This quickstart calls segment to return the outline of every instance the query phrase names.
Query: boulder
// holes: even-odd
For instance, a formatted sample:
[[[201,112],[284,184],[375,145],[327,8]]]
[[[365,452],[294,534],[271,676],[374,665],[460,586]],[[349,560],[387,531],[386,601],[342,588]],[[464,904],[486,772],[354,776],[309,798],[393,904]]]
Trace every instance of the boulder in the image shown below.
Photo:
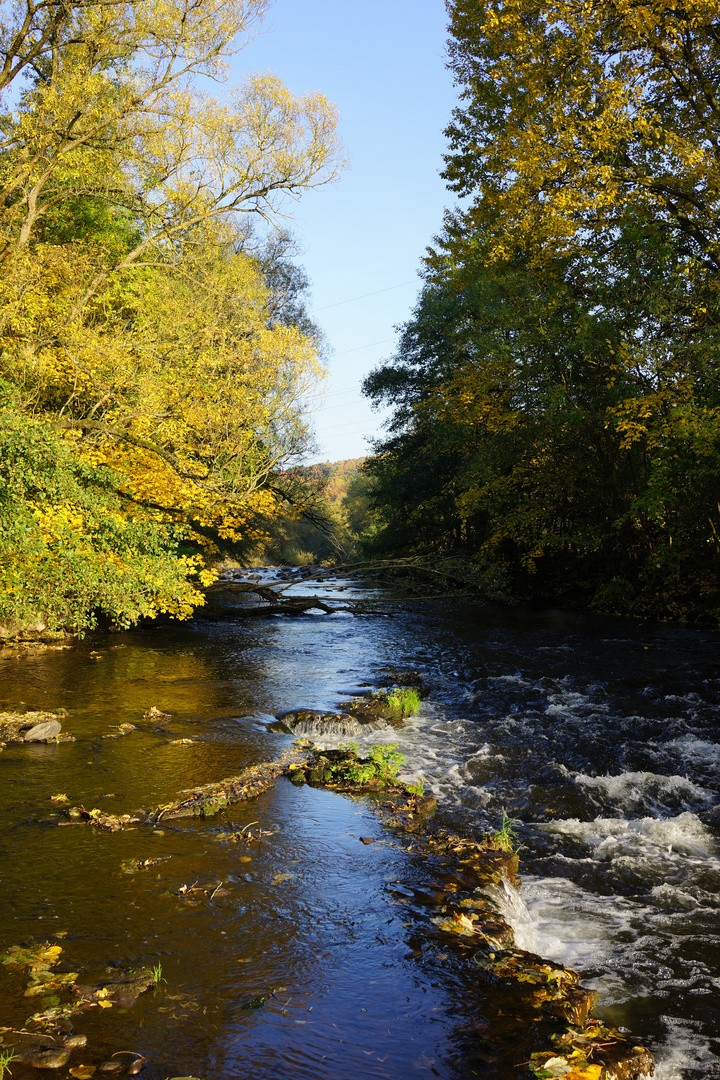
[[[48,720],[34,725],[24,733],[23,738],[25,742],[45,742],[57,738],[60,734],[62,726],[60,722],[56,720]]]

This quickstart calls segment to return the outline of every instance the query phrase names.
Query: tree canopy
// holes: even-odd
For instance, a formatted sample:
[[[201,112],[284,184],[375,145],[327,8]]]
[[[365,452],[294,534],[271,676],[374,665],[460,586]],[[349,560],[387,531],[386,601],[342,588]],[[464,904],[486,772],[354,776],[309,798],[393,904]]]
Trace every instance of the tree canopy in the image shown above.
[[[376,370],[365,383],[371,398],[396,406],[388,434],[368,467],[377,478],[375,550],[459,551],[478,564],[490,559],[511,571],[522,593],[609,610],[667,617],[717,619],[719,610],[720,446],[718,259],[720,16],[711,3],[558,2],[451,0],[449,61],[462,95],[447,131],[446,180],[464,201],[446,216],[444,231],[425,256],[425,286],[393,361]]]
[[[337,178],[342,165],[335,110],[319,92],[296,97],[273,75],[254,75],[216,100],[199,88],[199,75],[223,80],[227,58],[244,45],[266,6],[259,0],[190,0],[42,2],[6,0],[0,47],[5,106],[0,119],[0,389],[4,437],[0,453],[0,621],[86,628],[101,610],[123,624],[160,610],[185,615],[203,598],[196,586],[209,579],[206,565],[220,541],[253,543],[278,498],[271,481],[274,471],[294,460],[308,441],[301,396],[320,374],[319,335],[302,306],[305,278],[293,262],[282,223],[283,199]],[[31,574],[48,579],[51,565],[54,587],[29,587]],[[108,537],[111,518],[124,539],[116,551]],[[257,236],[253,219],[272,226],[268,241]],[[55,573],[63,559],[71,569]]]

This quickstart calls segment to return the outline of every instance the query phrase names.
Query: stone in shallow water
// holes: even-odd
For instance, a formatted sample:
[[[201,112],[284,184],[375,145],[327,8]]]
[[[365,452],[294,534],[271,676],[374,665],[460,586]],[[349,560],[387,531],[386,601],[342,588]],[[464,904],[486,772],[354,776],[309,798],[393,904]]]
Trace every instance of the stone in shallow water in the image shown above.
[[[56,720],[51,720],[36,724],[23,734],[24,742],[41,742],[50,739],[54,739],[60,734],[62,726],[60,722]]]
[[[36,1068],[41,1069],[58,1069],[64,1067],[70,1059],[70,1052],[62,1047],[55,1047],[47,1046],[28,1050],[19,1056],[19,1060]]]

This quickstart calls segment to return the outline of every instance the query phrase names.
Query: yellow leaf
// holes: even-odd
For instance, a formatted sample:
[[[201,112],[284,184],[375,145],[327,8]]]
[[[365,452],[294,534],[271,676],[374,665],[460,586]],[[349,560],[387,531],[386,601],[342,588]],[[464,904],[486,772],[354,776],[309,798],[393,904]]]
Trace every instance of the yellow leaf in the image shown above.
[[[112,1002],[108,1000],[104,999],[105,1000],[100,1000],[98,1001],[98,1005],[102,1008],[108,1008],[112,1007]]]
[[[93,1076],[96,1071],[96,1067],[91,1065],[81,1065],[69,1070],[71,1076],[75,1077],[78,1080],[89,1080],[89,1078]]]
[[[55,945],[51,946],[40,955],[40,959],[47,960],[54,962],[56,961],[63,950],[60,946]]]
[[[602,1066],[598,1065],[588,1065],[585,1069],[573,1070],[565,1074],[563,1080],[599,1080],[602,1072]]]

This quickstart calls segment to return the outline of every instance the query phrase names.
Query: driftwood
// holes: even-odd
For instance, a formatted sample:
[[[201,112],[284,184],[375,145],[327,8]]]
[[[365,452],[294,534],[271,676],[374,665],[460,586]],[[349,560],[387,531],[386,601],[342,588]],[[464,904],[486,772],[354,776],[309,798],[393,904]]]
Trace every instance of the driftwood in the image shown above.
[[[340,564],[320,568],[310,574],[288,580],[284,578],[276,581],[218,580],[205,588],[205,595],[209,600],[227,593],[237,597],[254,595],[264,602],[260,605],[238,606],[232,610],[233,617],[248,618],[267,618],[277,614],[302,615],[316,608],[328,614],[343,612],[358,615],[382,612],[390,615],[388,601],[339,599],[334,595],[284,596],[289,589],[312,582],[323,583],[340,577],[344,580],[371,576],[374,582],[397,587],[397,583],[382,580],[382,571],[415,570],[424,574],[436,587],[420,592],[420,599],[430,592],[435,599],[445,596],[458,597],[460,591],[469,595],[468,589],[459,587],[450,592],[438,592],[437,584],[448,585],[448,574],[435,568],[427,556],[411,557]],[[406,591],[407,595],[392,594],[392,603],[419,599],[418,593]]]

